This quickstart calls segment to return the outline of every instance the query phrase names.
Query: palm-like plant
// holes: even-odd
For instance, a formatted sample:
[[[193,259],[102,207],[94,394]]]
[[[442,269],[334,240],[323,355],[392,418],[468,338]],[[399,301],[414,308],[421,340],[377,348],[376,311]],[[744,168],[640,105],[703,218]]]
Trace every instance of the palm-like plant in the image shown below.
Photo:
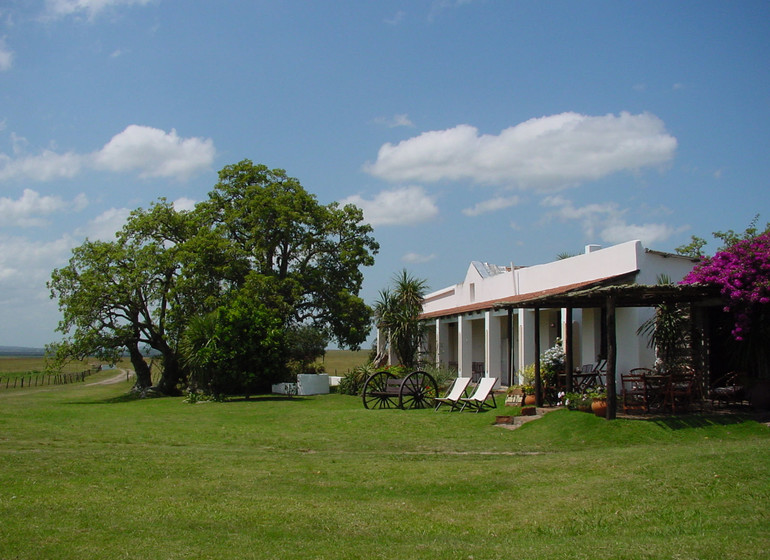
[[[405,270],[401,270],[393,279],[395,285],[392,290],[387,288],[380,291],[378,299],[375,303],[374,312],[378,327],[388,332],[395,352],[401,364],[410,369],[416,364],[418,352],[425,333],[425,327],[420,323],[419,316],[422,310],[422,301],[427,290],[427,284],[425,280],[415,278]]]
[[[664,303],[657,306],[654,315],[647,320],[638,328],[637,334],[648,336],[648,347],[656,349],[656,354],[667,369],[674,369],[686,358],[686,354],[690,344],[690,316],[688,310],[682,306],[675,304]],[[674,284],[666,274],[658,275],[657,281],[658,285],[669,285]]]

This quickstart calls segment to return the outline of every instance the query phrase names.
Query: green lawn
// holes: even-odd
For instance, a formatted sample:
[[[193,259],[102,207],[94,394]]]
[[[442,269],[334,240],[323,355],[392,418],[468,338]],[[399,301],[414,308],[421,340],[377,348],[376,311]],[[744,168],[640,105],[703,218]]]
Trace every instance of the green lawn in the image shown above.
[[[666,421],[603,420],[581,412],[557,411],[513,431],[493,426],[494,411],[481,414],[363,409],[359,398],[337,395],[300,398],[268,397],[224,403],[184,404],[180,398],[129,400],[123,397],[129,384],[91,385],[113,373],[101,373],[82,384],[0,392],[0,558],[34,559],[83,558],[178,559],[302,558],[591,559],[765,559],[770,548],[770,427],[735,416],[684,416]]]

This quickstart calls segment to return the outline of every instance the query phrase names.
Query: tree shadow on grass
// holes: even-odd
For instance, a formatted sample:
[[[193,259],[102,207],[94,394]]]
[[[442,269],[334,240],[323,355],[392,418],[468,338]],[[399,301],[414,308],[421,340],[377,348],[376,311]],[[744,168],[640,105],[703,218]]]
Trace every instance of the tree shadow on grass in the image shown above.
[[[659,417],[648,420],[659,426],[671,430],[677,430],[709,427],[714,426],[724,426],[740,424],[756,420],[752,415],[743,413],[730,413],[726,414],[696,414],[677,416],[671,416]]]
[[[68,401],[64,404],[81,405],[88,405],[119,404],[133,402],[139,402],[164,398],[178,399],[180,403],[193,405],[198,404],[224,404],[240,402],[263,402],[280,401],[289,403],[294,402],[298,403],[303,402],[307,399],[301,396],[296,396],[290,397],[279,395],[259,395],[246,397],[244,396],[233,396],[221,401],[207,400],[202,400],[195,403],[182,403],[183,397],[179,396],[155,395],[150,396],[129,392],[118,396],[104,399],[87,400],[77,401]]]

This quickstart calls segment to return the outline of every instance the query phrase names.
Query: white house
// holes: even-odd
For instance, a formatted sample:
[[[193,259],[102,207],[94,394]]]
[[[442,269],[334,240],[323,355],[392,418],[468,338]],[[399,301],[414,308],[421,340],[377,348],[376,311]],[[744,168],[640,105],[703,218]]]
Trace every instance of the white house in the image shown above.
[[[610,282],[651,285],[657,284],[659,275],[665,275],[675,282],[681,280],[693,267],[697,261],[688,257],[645,249],[638,240],[606,248],[593,245],[587,246],[584,254],[540,265],[527,267],[492,265],[474,261],[468,268],[463,282],[428,294],[424,299],[422,318],[430,324],[424,358],[441,367],[457,368],[458,375],[496,377],[504,384],[520,382],[517,371],[535,361],[534,328],[534,311],[530,309],[501,309],[498,304],[517,298],[533,297],[542,294],[557,294]],[[635,367],[651,367],[656,359],[645,338],[636,334],[637,329],[654,311],[650,308],[623,308],[617,310],[616,322],[617,344],[617,371],[626,371]],[[574,309],[572,313],[573,359],[575,365],[594,363],[606,350],[602,345],[602,309]],[[552,346],[565,330],[568,313],[562,309],[541,309],[540,314],[540,344],[542,349]],[[513,357],[513,369],[509,368],[509,356]],[[509,344],[509,331],[513,344]]]

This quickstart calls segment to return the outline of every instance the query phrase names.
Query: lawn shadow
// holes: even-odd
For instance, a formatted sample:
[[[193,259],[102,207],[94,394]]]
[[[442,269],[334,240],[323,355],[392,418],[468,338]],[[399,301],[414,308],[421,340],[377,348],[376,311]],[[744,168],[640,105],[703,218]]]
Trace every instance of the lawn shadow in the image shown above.
[[[165,398],[182,399],[182,396],[171,396],[154,393],[142,395],[143,394],[132,392],[128,392],[121,395],[104,399],[68,401],[64,404],[82,405],[107,404],[116,404]],[[270,402],[274,401],[295,402],[299,403],[304,402],[307,398],[299,396],[288,397],[284,395],[280,395],[266,394],[267,395],[245,396],[233,396],[221,401],[208,401],[202,400],[195,403],[183,403],[186,404],[193,404],[214,403],[223,404],[241,402]]]
[[[752,415],[744,413],[725,413],[723,414],[692,414],[677,416],[663,416],[649,419],[648,421],[652,422],[661,427],[672,430],[677,430],[699,428],[703,428],[713,426],[724,426],[740,424],[750,421],[756,420]]]

